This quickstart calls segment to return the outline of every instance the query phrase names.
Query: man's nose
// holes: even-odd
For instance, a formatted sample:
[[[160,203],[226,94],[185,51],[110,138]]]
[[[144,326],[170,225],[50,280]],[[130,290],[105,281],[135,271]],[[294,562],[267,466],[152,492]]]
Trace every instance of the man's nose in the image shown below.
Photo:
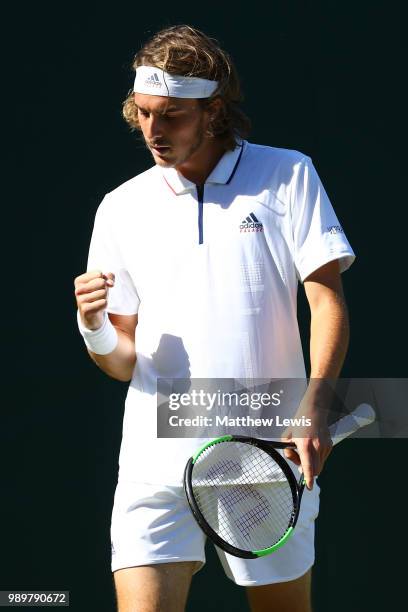
[[[161,117],[150,115],[147,124],[147,133],[146,135],[149,140],[157,139],[158,137],[162,136],[163,130],[163,125]]]

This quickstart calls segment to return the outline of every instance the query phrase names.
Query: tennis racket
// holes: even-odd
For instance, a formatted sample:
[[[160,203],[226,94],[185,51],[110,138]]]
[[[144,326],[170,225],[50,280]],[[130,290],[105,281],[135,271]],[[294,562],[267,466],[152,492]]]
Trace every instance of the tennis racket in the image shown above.
[[[245,558],[258,558],[272,553],[285,544],[292,534],[298,518],[301,500],[305,484],[302,474],[298,482],[285,458],[277,450],[294,447],[294,443],[274,442],[241,436],[225,435],[205,444],[188,460],[184,473],[184,488],[189,505],[198,524],[206,535],[220,548],[235,556]],[[361,404],[355,411],[336,422],[329,429],[334,445],[361,428],[373,422],[375,418],[374,410],[367,404]]]

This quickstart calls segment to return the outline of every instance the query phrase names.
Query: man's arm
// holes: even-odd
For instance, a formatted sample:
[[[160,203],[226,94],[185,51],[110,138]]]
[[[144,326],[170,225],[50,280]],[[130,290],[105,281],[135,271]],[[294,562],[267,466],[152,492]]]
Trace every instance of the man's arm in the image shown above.
[[[334,379],[339,376],[347,351],[349,340],[349,324],[347,308],[343,292],[342,283],[337,260],[325,265],[314,272],[304,281],[305,292],[309,303],[311,314],[310,355],[311,367],[310,378],[323,378]]]
[[[114,351],[106,355],[100,355],[94,353],[88,349],[88,352],[91,358],[107,375],[120,381],[127,382],[131,380],[136,361],[135,340],[135,330],[138,320],[138,315],[119,315],[108,313],[109,318],[116,330],[118,335],[118,343]]]
[[[311,371],[309,387],[301,403],[300,412],[312,418],[312,427],[303,437],[291,437],[297,448],[298,454],[288,448],[284,454],[297,464],[301,463],[308,488],[313,487],[313,477],[319,474],[330,451],[332,446],[326,422],[327,416],[327,389],[324,379],[334,379],[339,376],[347,351],[349,340],[349,322],[339,269],[338,260],[325,265],[312,273],[304,282],[305,291],[311,311],[310,348]]]
[[[138,321],[138,315],[118,315],[109,313],[108,317],[117,334],[117,343],[113,351],[106,354],[97,354],[88,349],[88,353],[94,362],[107,374],[113,378],[126,382],[131,379],[136,360],[135,341],[135,331]],[[115,284],[114,274],[110,272],[104,274],[99,270],[88,272],[77,277],[74,282],[75,286],[75,293],[78,310],[83,328],[91,330],[98,330],[102,325],[107,304],[108,292]]]

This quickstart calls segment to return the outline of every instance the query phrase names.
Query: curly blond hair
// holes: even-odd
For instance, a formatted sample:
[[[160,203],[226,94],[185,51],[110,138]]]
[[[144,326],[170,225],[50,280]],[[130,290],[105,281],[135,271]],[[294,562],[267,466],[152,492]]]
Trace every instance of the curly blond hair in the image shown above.
[[[211,135],[221,140],[226,150],[233,150],[236,145],[236,136],[247,138],[251,128],[251,122],[239,106],[243,98],[237,72],[229,55],[222,49],[216,40],[207,36],[202,32],[188,25],[179,25],[166,28],[155,34],[141,49],[134,57],[133,66],[134,70],[140,65],[155,66],[171,74],[209,79],[219,81],[218,87],[211,97],[198,100],[204,110],[216,97],[220,98],[223,102],[217,114],[212,118],[209,128]],[[130,90],[124,102],[122,112],[127,123],[135,130],[140,130],[136,105],[134,101],[134,91]]]

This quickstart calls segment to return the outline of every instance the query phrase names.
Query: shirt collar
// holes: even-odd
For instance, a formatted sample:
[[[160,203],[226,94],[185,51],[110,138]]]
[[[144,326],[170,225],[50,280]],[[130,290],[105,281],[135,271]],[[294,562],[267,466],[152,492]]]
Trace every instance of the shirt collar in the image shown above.
[[[236,149],[225,152],[215,167],[206,180],[205,184],[228,184],[232,179],[239,164],[245,145],[245,140],[238,140]],[[174,168],[160,168],[165,181],[171,190],[177,195],[183,194],[196,189],[196,185],[187,179]]]

